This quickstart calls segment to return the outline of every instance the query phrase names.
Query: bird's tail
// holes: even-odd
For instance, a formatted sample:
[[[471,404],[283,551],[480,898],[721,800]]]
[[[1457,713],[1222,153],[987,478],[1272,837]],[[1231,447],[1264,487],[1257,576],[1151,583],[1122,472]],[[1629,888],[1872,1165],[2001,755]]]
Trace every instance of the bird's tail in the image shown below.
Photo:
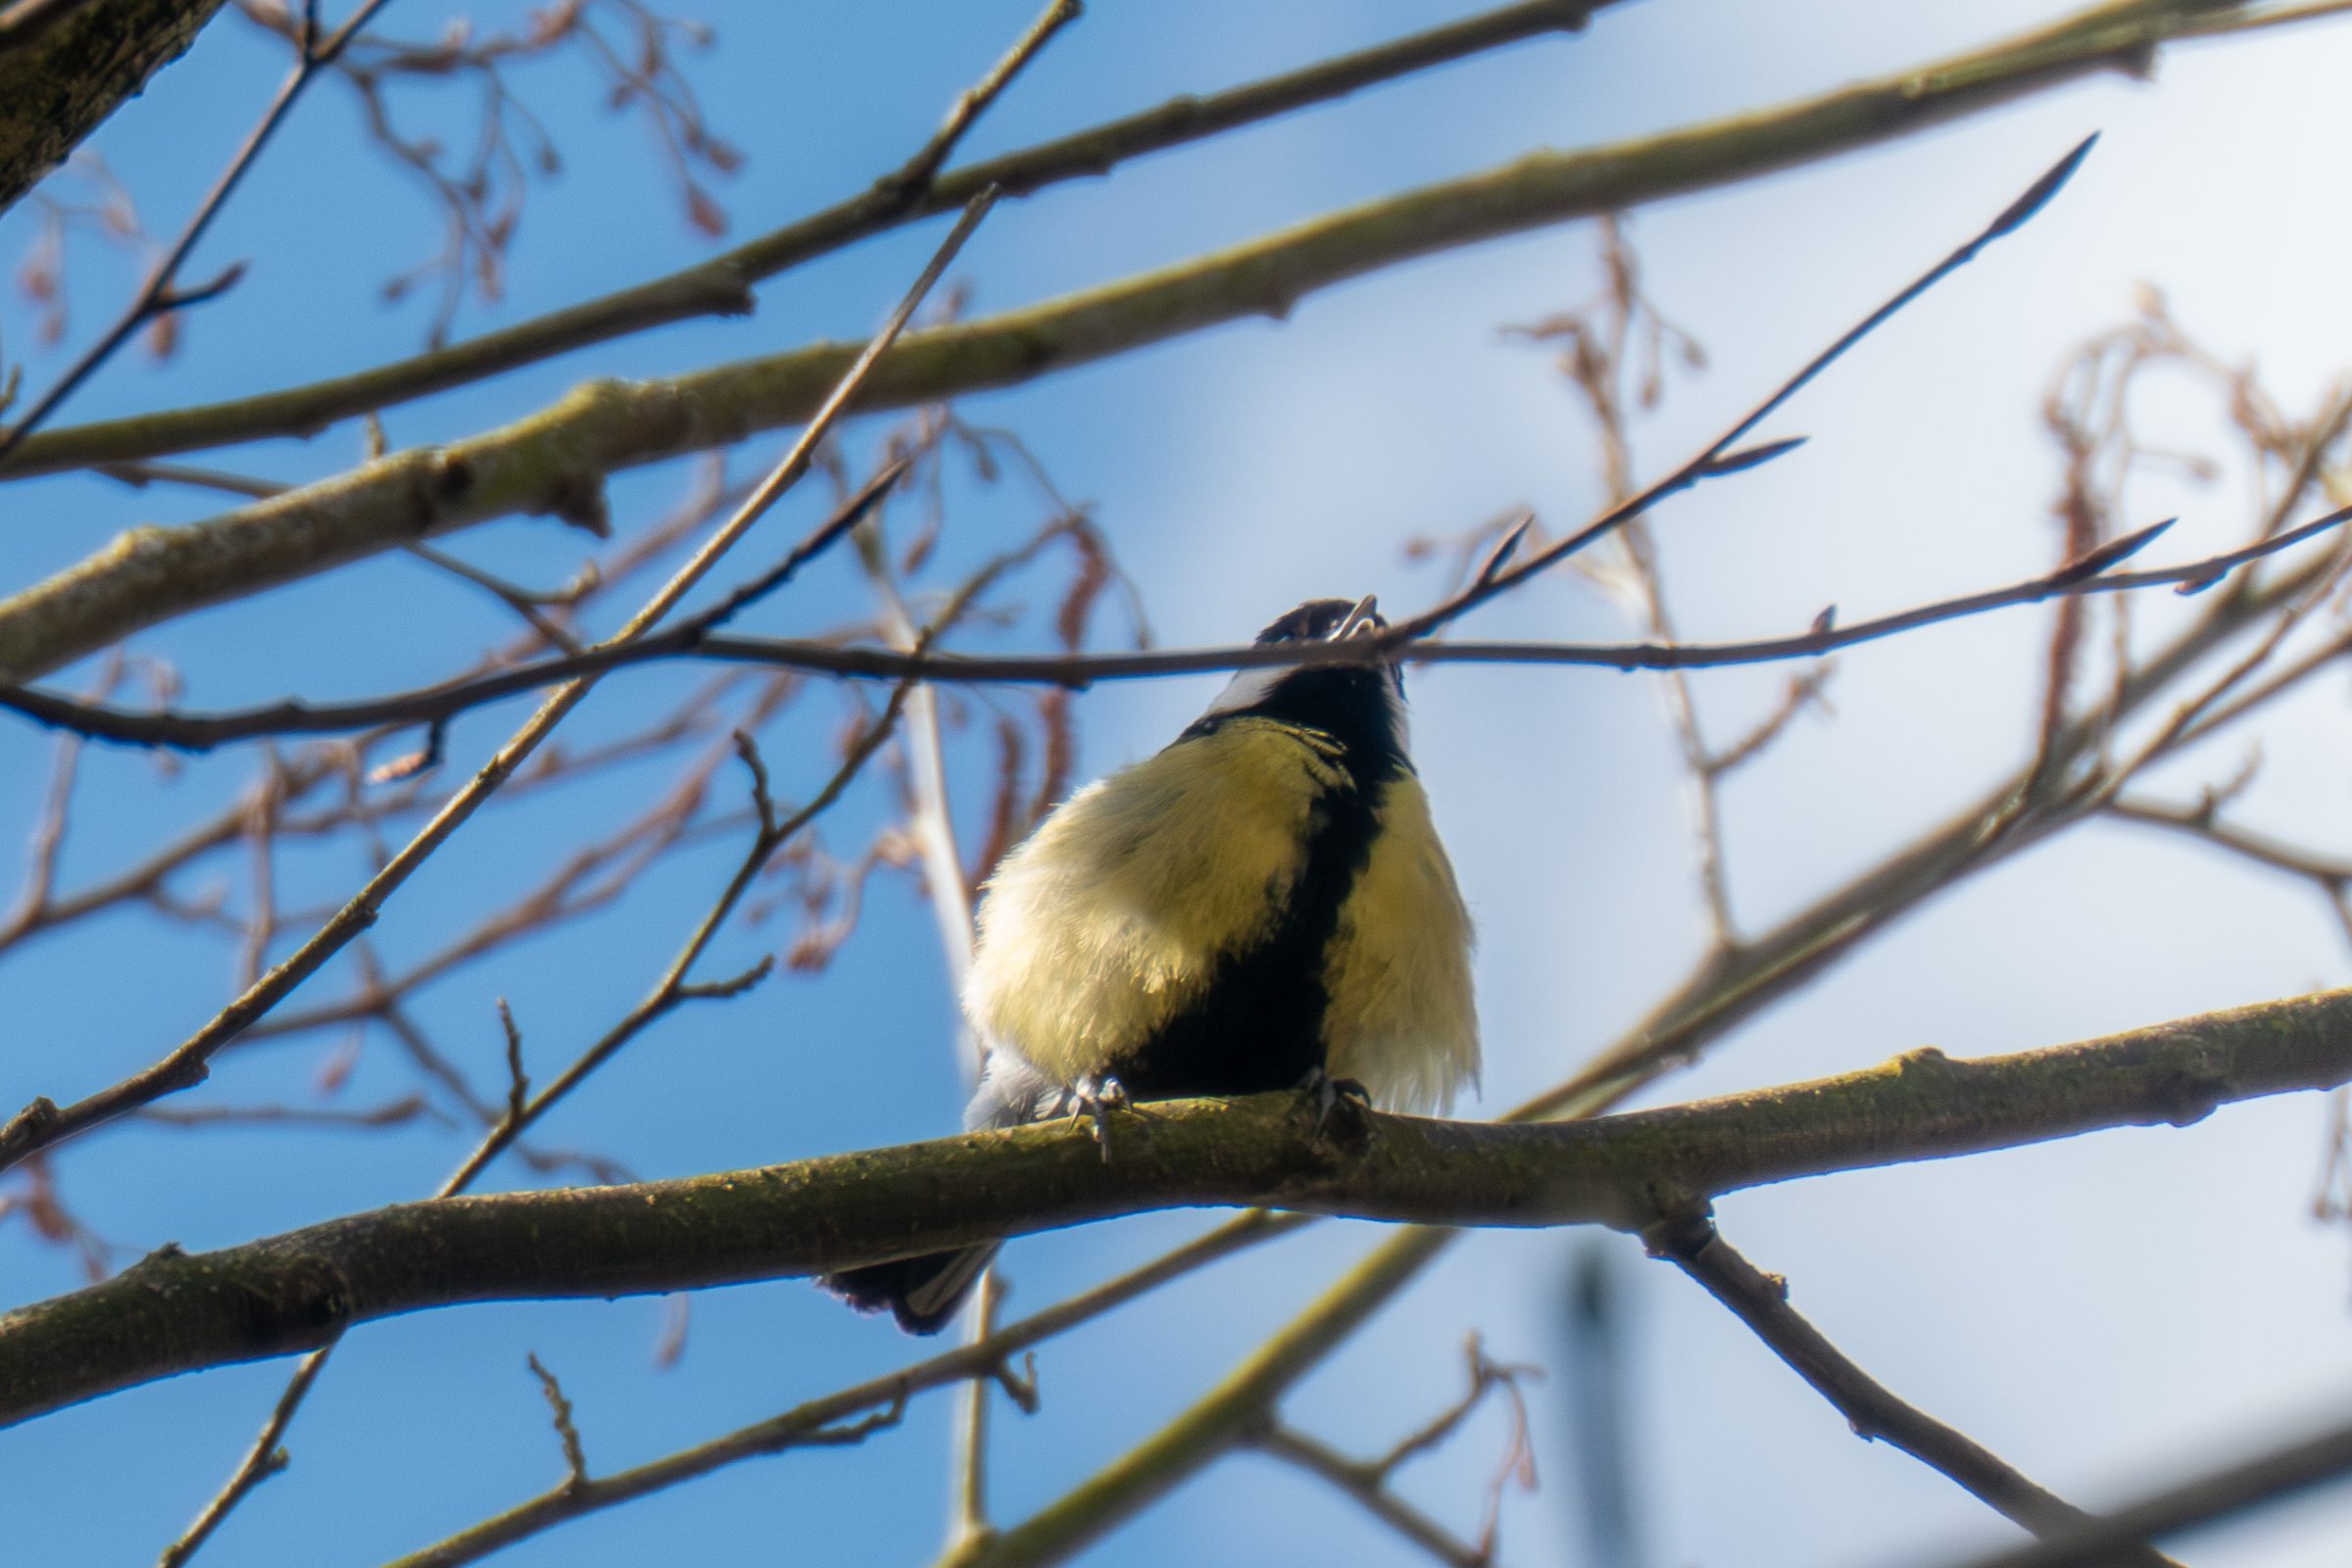
[[[993,1242],[965,1249],[893,1260],[818,1277],[817,1285],[862,1311],[889,1310],[903,1329],[921,1336],[937,1333],[956,1314],[1000,1248]],[[976,1131],[1009,1127],[1066,1112],[1069,1096],[1011,1054],[992,1050],[985,1060],[981,1082],[965,1112],[966,1129]]]
[[[904,1330],[918,1335],[936,1334],[955,1315],[997,1251],[997,1243],[894,1260],[820,1277],[818,1285],[863,1312],[889,1310]]]

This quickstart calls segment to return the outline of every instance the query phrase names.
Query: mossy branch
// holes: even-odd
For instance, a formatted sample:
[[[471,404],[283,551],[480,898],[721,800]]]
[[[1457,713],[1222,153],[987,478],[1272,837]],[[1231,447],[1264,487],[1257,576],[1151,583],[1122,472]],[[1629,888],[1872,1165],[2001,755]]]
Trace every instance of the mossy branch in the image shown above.
[[[894,408],[1019,382],[1251,315],[1283,316],[1304,295],[1352,277],[1461,245],[1731,183],[1843,152],[2108,69],[2144,73],[2158,42],[2256,25],[2241,10],[2138,1],[2101,6],[2025,37],[1800,102],[1592,150],[1538,153],[1497,169],[1355,207],[1181,264],[998,316],[905,336],[878,368],[857,407]],[[423,537],[516,513],[598,520],[606,473],[710,448],[804,419],[856,351],[848,344],[822,343],[656,382],[595,381],[518,422],[443,448],[410,451],[183,528],[135,530],[72,568],[0,603],[0,679],[30,679],[148,625]],[[54,468],[153,457],[193,443],[171,434],[174,415],[38,434],[14,455],[11,465]],[[306,430],[312,418],[271,428]]]
[[[0,1425],[172,1373],[316,1348],[367,1319],[463,1302],[666,1292],[802,1274],[1152,1209],[1188,1205],[1262,1206],[1436,1225],[1639,1227],[1673,1205],[1745,1187],[1887,1163],[1983,1152],[2121,1125],[2192,1122],[2226,1102],[2352,1080],[2352,990],[2201,1016],[2103,1039],[2005,1056],[1954,1061],[1929,1050],[1855,1074],[1656,1110],[1552,1125],[1487,1125],[1374,1115],[1318,1135],[1309,1107],[1292,1096],[1167,1103],[1114,1118],[1107,1160],[1081,1124],[1059,1123],[666,1182],[433,1200],[389,1207],[206,1254],[164,1249],[112,1281],[0,1317]]]

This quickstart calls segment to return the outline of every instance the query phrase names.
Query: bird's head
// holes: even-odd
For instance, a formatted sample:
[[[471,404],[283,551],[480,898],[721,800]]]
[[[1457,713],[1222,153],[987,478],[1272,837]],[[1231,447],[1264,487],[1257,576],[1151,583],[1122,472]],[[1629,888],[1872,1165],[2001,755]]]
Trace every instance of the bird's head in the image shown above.
[[[1401,763],[1407,749],[1401,667],[1393,658],[1373,662],[1321,662],[1258,667],[1239,671],[1203,715],[1200,724],[1211,724],[1230,715],[1252,714],[1284,719],[1326,731],[1367,755],[1391,755]],[[1258,647],[1374,637],[1388,628],[1370,594],[1360,599],[1323,598],[1305,601],[1270,622],[1253,640]]]
[[[1368,595],[1359,600],[1329,598],[1308,600],[1282,614],[1260,631],[1253,641],[1259,646],[1313,641],[1337,642],[1353,636],[1374,634],[1386,629],[1388,622],[1378,613],[1375,596]]]

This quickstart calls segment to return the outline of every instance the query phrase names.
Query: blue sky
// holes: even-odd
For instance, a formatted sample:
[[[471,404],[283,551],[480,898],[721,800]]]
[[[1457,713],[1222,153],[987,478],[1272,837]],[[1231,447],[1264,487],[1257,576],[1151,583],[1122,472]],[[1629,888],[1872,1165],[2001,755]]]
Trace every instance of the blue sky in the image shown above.
[[[1805,451],[1674,503],[1657,523],[1683,626],[1713,638],[1792,631],[1833,601],[1847,619],[2044,569],[2057,466],[2036,413],[2059,356],[2157,285],[2180,321],[2303,410],[2344,364],[2342,97],[2352,27],[2326,25],[2169,54],[2153,85],[2103,77],[1816,168],[1642,211],[1632,227],[1653,296],[1709,353],[1637,434],[1649,469],[1674,462],[2094,128],[2102,145],[2054,209],[1915,307],[1773,423]],[[1722,1204],[1725,1230],[1864,1366],[2087,1506],[2341,1404],[2352,1384],[2347,1238],[2308,1219],[2325,1105],[2308,1096],[2230,1108],[2206,1122],[1743,1194]],[[1228,642],[1310,593],[1425,603],[1443,582],[1403,547],[1524,503],[1564,524],[1600,497],[1579,411],[1543,355],[1499,334],[1592,294],[1593,235],[1575,224],[1415,263],[1314,296],[1281,324],[1251,319],[966,403],[968,416],[1016,430],[1111,538],[1166,643]],[[1005,205],[956,268],[982,312],[1049,297],[1426,180],[1820,90],[2053,15],[2038,7],[1646,0],[1551,38]],[[598,1470],[638,1462],[912,1357],[911,1343],[786,1281],[700,1298],[683,1362],[654,1366],[660,1301],[494,1306],[375,1324],[353,1336],[289,1439],[295,1463],[239,1511],[204,1560],[372,1562],[416,1547],[554,1482],[561,1462],[524,1354],[562,1374]],[[1702,935],[1672,742],[1648,684],[1602,672],[1447,668],[1414,678],[1416,753],[1480,923],[1488,1114],[1563,1076],[1689,967]],[[1926,1043],[1962,1054],[2015,1050],[2344,982],[2342,940],[2312,895],[2168,840],[2100,825],[2000,868],[1901,923],[1652,1098],[1695,1096],[1863,1065]],[[886,877],[833,967],[666,1020],[556,1114],[547,1141],[606,1151],[652,1177],[930,1136],[956,1124],[955,1013],[926,910],[904,877]],[[2009,1533],[1941,1478],[1852,1434],[1722,1310],[1626,1243],[1641,1513],[1659,1565],[1936,1561]],[[1832,695],[1726,798],[1735,896],[1756,929],[1937,821],[2025,757],[2043,620],[2025,611],[1853,653]],[[349,94],[325,82],[260,165],[193,265],[254,264],[161,368],[127,356],[74,400],[69,420],[231,396],[413,352],[426,314],[376,289],[433,244],[430,208],[362,142]],[[901,162],[1029,18],[1026,4],[793,8],[709,3],[717,44],[686,64],[712,125],[748,157],[716,189],[745,236],[847,194]],[[1044,1410],[1002,1420],[996,1507],[1015,1519],[1169,1416],[1378,1236],[1334,1224],[1221,1266],[1043,1352]],[[927,1562],[945,1515],[946,1398],[859,1449],[767,1459],[534,1540],[502,1560],[576,1564],[778,1554],[844,1562]],[[173,1380],[0,1434],[0,1491],[27,1561],[151,1559],[228,1470],[288,1370],[275,1363]],[[463,1152],[456,1132],[420,1126],[376,1136],[113,1129],[59,1160],[74,1210],[124,1250],[220,1245],[428,1192]],[[132,644],[178,666],[193,706],[368,693],[438,676],[507,629],[502,611],[409,561],[387,558],[172,623]],[[233,946],[127,912],[0,958],[0,1103],[86,1092],[168,1050],[228,995]],[[1098,3],[968,139],[975,157],[1459,15],[1436,4],[1165,10]],[[1572,1235],[1470,1237],[1290,1403],[1298,1424],[1370,1451],[1444,1406],[1469,1331],[1508,1358],[1558,1365]],[[593,72],[569,60],[516,74],[566,164],[531,190],[502,303],[467,302],[461,333],[617,287],[705,253],[638,122],[603,112]],[[497,1082],[496,996],[511,999],[542,1077],[636,1000],[739,853],[721,839],[666,861],[627,901],[435,986],[418,1015],[486,1083]],[[937,221],[852,248],[762,287],[757,315],[650,332],[389,414],[396,445],[462,436],[534,410],[588,374],[649,376],[872,328],[944,231]],[[1093,1562],[1416,1561],[1408,1548],[1316,1483],[1239,1455],[1095,1548]],[[91,142],[165,231],[231,149],[282,68],[270,42],[227,18]],[[640,767],[487,811],[390,907],[378,937],[394,959],[428,953],[497,897],[646,806],[667,775]],[[251,777],[249,753],[160,771],[143,757],[92,754],[64,868],[69,886],[122,866]],[[67,476],[0,491],[0,570],[16,585],[72,563],[128,524],[208,516],[217,499]],[[2339,681],[2322,681],[2271,723],[2247,820],[2310,844],[2337,843],[2351,762]],[[1142,1260],[1206,1221],[1175,1213],[1023,1242],[1006,1265],[1028,1307]],[[1104,688],[1081,699],[1084,774],[1154,748],[1207,699],[1214,677]],[[1534,1390],[1543,1492],[1505,1499],[1506,1561],[1575,1560],[1560,1380]],[[2281,1508],[2192,1542],[2200,1564],[2295,1568],[2338,1560],[2342,1497]],[[2243,467],[2133,492],[2136,521],[2180,513],[2167,561],[2231,543],[2245,512]],[[1629,630],[1619,606],[1565,577],[1482,613],[1480,635],[1599,639]],[[336,1038],[232,1051],[203,1097],[309,1102]],[[1467,1532],[1503,1437],[1492,1412],[1403,1486]],[[584,540],[548,519],[507,519],[451,547],[526,581],[564,579]],[[947,560],[974,562],[1038,522],[1025,495],[958,486]],[[286,480],[337,472],[362,451],[351,426],[206,458]],[[645,723],[691,679],[652,673],[604,690],[565,733],[578,745]],[[839,710],[818,700],[768,743],[787,799],[816,787]],[[130,262],[85,240],[72,253],[74,331],[90,332],[136,278]],[[864,612],[861,583],[832,561],[761,624],[801,630]],[[0,728],[0,812],[29,825],[48,773],[46,738]],[[11,1303],[72,1287],[70,1257],[0,1228],[0,1276]],[[1770,705],[1780,674],[1739,671],[1700,684],[1713,731],[1735,735]],[[365,874],[349,850],[290,857],[284,903],[333,900]],[[2153,435],[2218,449],[2213,408],[2182,383],[2150,409]],[[676,464],[616,480],[615,519],[641,525],[687,483]],[[346,1098],[373,1103],[412,1082],[380,1038],[363,1048]],[[37,386],[63,365],[11,297],[0,329]],[[482,756],[524,711],[508,704],[453,729],[453,767]],[[778,943],[777,924],[730,929],[710,967],[726,974]],[[2178,799],[2238,764],[2222,747],[2160,781]],[[829,829],[854,846],[888,808],[868,787]],[[462,136],[472,104],[451,91],[408,111]],[[402,0],[384,25],[427,37],[444,13]],[[760,536],[787,538],[822,504],[801,495]],[[10,265],[34,234],[23,208],[0,223]],[[338,969],[297,1001],[346,994]]]

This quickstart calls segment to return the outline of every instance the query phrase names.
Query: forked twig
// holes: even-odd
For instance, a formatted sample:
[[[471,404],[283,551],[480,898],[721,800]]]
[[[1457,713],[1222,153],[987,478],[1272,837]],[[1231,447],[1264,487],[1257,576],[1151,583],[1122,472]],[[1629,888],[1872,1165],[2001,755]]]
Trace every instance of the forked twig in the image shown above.
[[[1426,637],[1471,610],[1586,548],[1667,498],[1712,478],[1745,470],[1792,450],[1800,440],[1780,440],[1738,451],[1738,443],[1856,344],[1936,284],[1974,259],[1984,247],[2022,227],[2051,200],[2075,172],[2097,139],[2095,134],[2078,144],[1974,236],[1889,298],[1804,365],[1690,460],[1627,499],[1610,507],[1583,527],[1508,569],[1484,575],[1435,607],[1391,628],[1384,641],[1393,645]]]

